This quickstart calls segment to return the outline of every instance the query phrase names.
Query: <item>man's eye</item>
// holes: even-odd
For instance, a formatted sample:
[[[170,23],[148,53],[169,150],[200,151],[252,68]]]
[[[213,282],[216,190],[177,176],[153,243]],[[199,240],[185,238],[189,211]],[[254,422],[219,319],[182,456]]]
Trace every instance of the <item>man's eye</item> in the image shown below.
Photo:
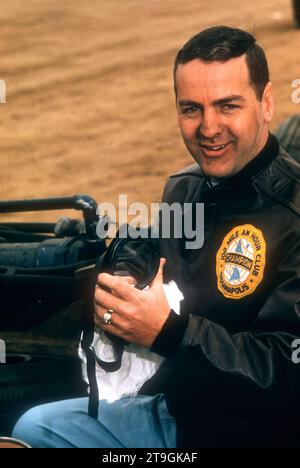
[[[239,107],[238,105],[230,104],[224,104],[222,107],[223,110],[226,111],[230,111],[238,108]]]
[[[198,111],[199,111],[199,107],[195,105],[196,106],[190,106],[186,108],[183,108],[182,112],[185,114],[192,114]]]

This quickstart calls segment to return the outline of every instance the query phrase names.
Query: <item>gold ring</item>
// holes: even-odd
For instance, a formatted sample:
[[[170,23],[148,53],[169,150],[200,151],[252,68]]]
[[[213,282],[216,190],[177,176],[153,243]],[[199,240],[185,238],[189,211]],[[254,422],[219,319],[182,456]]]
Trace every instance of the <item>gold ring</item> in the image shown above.
[[[111,319],[113,311],[114,310],[109,309],[108,311],[104,313],[103,317],[103,321],[105,325],[111,324]]]

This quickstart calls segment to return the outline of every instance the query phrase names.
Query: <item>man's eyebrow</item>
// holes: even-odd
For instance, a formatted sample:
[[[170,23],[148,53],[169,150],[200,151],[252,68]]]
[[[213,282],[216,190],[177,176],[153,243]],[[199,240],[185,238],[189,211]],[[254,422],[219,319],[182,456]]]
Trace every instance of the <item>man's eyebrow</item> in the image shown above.
[[[235,101],[241,101],[241,102],[245,101],[245,98],[241,95],[231,95],[227,97],[226,97],[213,101],[212,105],[217,105],[226,104]],[[192,106],[196,105],[197,106],[202,106],[204,105],[196,101],[190,100],[179,100],[179,106],[183,107],[188,106]]]
[[[230,95],[230,96],[213,101],[213,104],[216,105],[225,104],[229,103],[233,101],[245,101],[245,98],[241,95]]]
[[[181,107],[188,106],[192,106],[197,105],[195,106],[199,106],[203,105],[198,102],[190,100],[179,100],[179,106],[183,106]]]

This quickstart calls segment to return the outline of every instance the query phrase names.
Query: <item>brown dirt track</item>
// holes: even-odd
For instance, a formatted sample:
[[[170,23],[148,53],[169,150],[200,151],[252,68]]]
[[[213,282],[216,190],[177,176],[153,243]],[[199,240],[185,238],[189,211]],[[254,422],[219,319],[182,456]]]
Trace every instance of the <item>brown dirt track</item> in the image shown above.
[[[187,3],[177,0],[64,0],[2,0],[0,12],[0,78],[7,82],[7,104],[0,104],[1,126],[0,163],[1,176],[0,199],[40,197],[88,193],[98,201],[117,202],[119,193],[128,193],[129,202],[140,201],[146,202],[159,201],[164,182],[168,174],[191,162],[182,143],[177,129],[172,88],[172,65],[175,53],[187,38],[201,29],[216,24],[226,24],[244,28],[255,34],[267,52],[276,93],[277,109],[273,129],[284,117],[300,111],[300,106],[291,102],[291,81],[300,77],[300,30],[294,29],[290,0],[239,2],[235,0],[191,0]],[[30,215],[30,219],[56,219],[53,213],[46,215],[38,214]],[[14,215],[14,219],[23,219],[25,215]]]

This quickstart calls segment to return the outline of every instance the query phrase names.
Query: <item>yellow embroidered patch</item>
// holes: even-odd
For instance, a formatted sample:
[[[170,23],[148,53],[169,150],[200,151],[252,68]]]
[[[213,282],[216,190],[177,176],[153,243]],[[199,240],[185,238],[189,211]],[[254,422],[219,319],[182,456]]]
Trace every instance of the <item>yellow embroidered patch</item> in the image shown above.
[[[264,237],[261,231],[257,228],[250,224],[246,224],[234,228],[226,235],[216,256],[216,269],[218,290],[226,297],[233,299],[240,299],[252,293],[263,279],[266,257],[266,245]]]

